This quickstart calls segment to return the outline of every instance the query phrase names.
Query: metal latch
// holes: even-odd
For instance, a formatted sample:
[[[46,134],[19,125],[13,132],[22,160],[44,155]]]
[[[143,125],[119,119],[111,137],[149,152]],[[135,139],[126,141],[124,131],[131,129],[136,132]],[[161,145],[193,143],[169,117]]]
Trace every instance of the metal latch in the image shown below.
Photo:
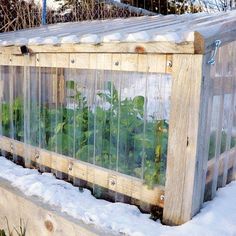
[[[214,50],[210,59],[208,62],[208,64],[213,65],[215,64],[215,58],[218,50],[222,42],[220,41],[222,40],[216,40],[214,44],[216,44],[213,46],[215,46]]]

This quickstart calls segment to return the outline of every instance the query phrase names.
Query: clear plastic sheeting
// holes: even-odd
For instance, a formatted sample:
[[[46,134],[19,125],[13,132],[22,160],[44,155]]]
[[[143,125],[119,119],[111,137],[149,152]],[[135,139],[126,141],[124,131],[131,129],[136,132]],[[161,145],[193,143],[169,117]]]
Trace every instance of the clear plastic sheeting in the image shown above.
[[[13,67],[2,66],[0,80],[2,90],[0,99],[1,103],[0,109],[1,115],[0,134],[25,143],[26,150],[28,145],[37,147],[83,161],[95,165],[141,179],[150,187],[159,184],[164,185],[167,154],[168,128],[171,86],[171,78],[168,74],[145,73],[116,71],[54,68]],[[30,157],[25,154],[30,162]]]
[[[208,160],[208,168],[206,185],[205,198],[207,199],[214,198],[217,188],[224,186],[233,179],[235,178],[236,152],[236,126],[236,95],[235,97],[236,89],[236,69],[236,43],[234,42],[220,48],[216,58],[216,64],[211,66],[211,82],[212,84],[209,99],[210,113],[208,119],[210,122],[209,145]]]
[[[75,158],[103,167],[146,180],[148,184],[152,185],[156,183],[164,182],[164,176],[167,148],[169,101],[169,97],[165,94],[170,92],[170,80],[167,76],[135,73],[87,70],[77,70],[74,74],[71,70],[67,70],[64,75],[70,75],[70,80],[65,79],[66,83],[66,91],[65,95],[66,105],[70,119],[66,125],[66,129],[73,127],[71,131],[67,130],[68,134],[75,143]]]

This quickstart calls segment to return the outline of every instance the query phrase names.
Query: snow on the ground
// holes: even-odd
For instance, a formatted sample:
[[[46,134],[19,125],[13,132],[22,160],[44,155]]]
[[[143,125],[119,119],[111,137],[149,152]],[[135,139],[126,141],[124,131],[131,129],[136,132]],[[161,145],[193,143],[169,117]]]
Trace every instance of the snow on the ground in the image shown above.
[[[58,10],[64,3],[64,0],[54,1],[56,0],[47,0],[47,7],[54,10]],[[38,4],[42,6],[43,0],[34,0],[35,4]],[[32,1],[30,0],[25,0],[28,1]]]
[[[37,170],[25,169],[0,156],[0,177],[8,180],[14,186],[22,191],[26,196],[38,196],[42,201],[51,205],[70,215],[87,223],[93,224],[101,228],[125,235],[138,236],[186,236],[236,236],[236,182],[233,182],[224,188],[219,190],[216,197],[213,201],[204,204],[204,207],[199,214],[186,224],[176,227],[163,226],[159,221],[155,222],[150,219],[148,214],[142,214],[137,207],[121,203],[111,203],[107,201],[95,199],[87,189],[80,193],[78,188],[61,180],[57,180],[53,175],[48,173],[40,174]]]

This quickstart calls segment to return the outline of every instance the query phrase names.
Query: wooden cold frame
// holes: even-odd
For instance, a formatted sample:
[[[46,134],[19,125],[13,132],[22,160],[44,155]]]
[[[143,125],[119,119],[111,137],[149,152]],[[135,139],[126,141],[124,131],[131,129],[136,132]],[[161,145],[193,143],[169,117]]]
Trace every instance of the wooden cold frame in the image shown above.
[[[214,81],[210,81],[210,67],[207,63],[211,53],[205,53],[211,51],[216,37],[210,36],[205,40],[200,34],[196,34],[196,40],[189,50],[185,44],[181,50],[179,44],[176,50],[168,50],[164,47],[156,51],[151,47],[147,49],[141,46],[136,50],[138,45],[132,44],[132,51],[127,45],[114,53],[112,49],[106,53],[94,53],[108,48],[92,45],[86,45],[88,54],[84,45],[78,45],[74,48],[70,47],[43,46],[29,48],[35,53],[28,55],[21,55],[16,52],[11,54],[17,47],[5,48],[0,57],[0,65],[48,67],[65,68],[98,69],[105,70],[151,72],[160,73],[169,73],[173,75],[173,82],[171,100],[171,108],[168,151],[167,176],[166,187],[159,186],[150,191],[141,180],[86,163],[51,152],[33,147],[5,137],[0,137],[1,149],[24,157],[26,145],[32,161],[44,166],[54,169],[83,180],[94,183],[94,176],[99,176],[96,180],[96,184],[113,191],[121,193],[149,204],[164,207],[164,223],[172,225],[181,224],[189,220],[200,210],[203,199],[206,172],[208,177],[207,182],[212,180],[213,164],[207,162],[207,158],[209,143],[209,122],[208,114],[211,101],[210,96],[222,93],[221,85]],[[221,155],[219,159],[220,164],[227,154],[229,158],[229,165],[228,169],[232,168],[232,159],[235,153],[234,149]],[[224,85],[224,93],[232,92],[232,79]],[[232,41],[235,32],[227,32],[227,36],[223,42]],[[130,53],[122,54],[123,49]],[[164,54],[154,54],[153,51]],[[146,54],[149,50],[152,54]],[[78,52],[83,48],[83,52]],[[96,51],[96,47],[101,49]]]

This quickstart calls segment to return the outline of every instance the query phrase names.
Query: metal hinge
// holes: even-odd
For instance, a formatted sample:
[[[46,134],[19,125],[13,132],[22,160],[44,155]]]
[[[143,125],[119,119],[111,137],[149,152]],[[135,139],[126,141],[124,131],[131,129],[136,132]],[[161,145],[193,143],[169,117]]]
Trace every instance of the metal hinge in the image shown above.
[[[209,61],[208,62],[209,65],[214,65],[215,63],[215,58],[218,50],[222,42],[220,41],[222,40],[216,40],[214,43],[214,47],[215,47],[211,57]]]

